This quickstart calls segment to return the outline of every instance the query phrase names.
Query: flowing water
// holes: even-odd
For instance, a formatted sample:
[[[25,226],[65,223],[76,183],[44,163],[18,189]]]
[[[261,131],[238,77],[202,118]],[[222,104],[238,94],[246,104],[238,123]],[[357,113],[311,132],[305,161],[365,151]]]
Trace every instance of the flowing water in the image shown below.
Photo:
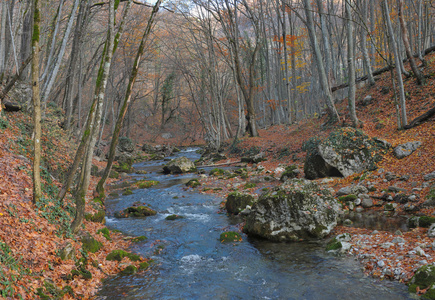
[[[377,281],[363,275],[360,264],[351,257],[337,257],[324,251],[324,242],[285,243],[273,243],[243,236],[243,241],[234,245],[220,243],[219,236],[223,231],[236,230],[238,220],[219,213],[219,204],[223,200],[213,196],[201,194],[184,188],[187,181],[196,175],[192,174],[178,176],[161,174],[163,160],[136,164],[135,168],[149,171],[147,175],[132,175],[141,180],[144,176],[153,180],[157,180],[161,183],[153,188],[142,190],[135,190],[133,195],[108,200],[106,204],[109,212],[121,210],[138,201],[148,203],[159,214],[147,218],[107,219],[107,226],[133,236],[147,236],[148,240],[134,246],[132,251],[154,259],[155,263],[147,271],[131,276],[119,276],[106,280],[97,299],[364,299],[409,299],[406,286],[395,282],[385,281]],[[187,156],[193,160],[199,157],[192,149],[188,149],[177,155]],[[185,218],[171,221],[164,218],[173,214],[181,215]]]

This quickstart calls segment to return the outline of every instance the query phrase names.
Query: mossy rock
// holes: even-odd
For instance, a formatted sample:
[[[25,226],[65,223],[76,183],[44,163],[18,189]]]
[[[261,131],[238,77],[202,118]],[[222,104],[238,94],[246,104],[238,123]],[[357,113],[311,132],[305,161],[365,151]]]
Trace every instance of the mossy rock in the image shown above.
[[[94,214],[89,214],[91,213],[85,214],[85,219],[89,221],[97,223],[101,223],[105,224],[105,215],[106,215],[104,210],[99,210]]]
[[[297,177],[297,173],[294,171],[297,170],[297,166],[295,165],[290,165],[285,168],[285,170],[281,176],[280,181],[283,182],[289,179],[291,179]]]
[[[342,243],[335,238],[328,242],[328,243],[326,247],[326,251],[337,250],[342,248]]]
[[[120,272],[123,275],[133,275],[137,273],[138,269],[133,265],[130,265],[128,266]]]
[[[139,265],[139,269],[141,270],[145,270],[146,269],[150,267],[148,266],[150,266],[148,262],[141,262]]]
[[[174,215],[170,215],[165,218],[167,220],[173,220],[185,218],[183,216],[172,214]]]
[[[126,188],[123,193],[124,196],[128,195],[132,195],[133,193],[131,189],[130,188]]]
[[[109,173],[109,178],[114,179],[120,178],[119,177],[119,173],[114,170],[111,170],[110,175]]]
[[[132,170],[132,165],[129,163],[125,162],[118,165],[114,165],[113,168],[115,171],[125,173],[130,173]]]
[[[75,269],[71,271],[72,278],[76,277],[74,276],[78,276],[82,277],[87,280],[92,279],[92,274],[89,270],[82,268],[81,268],[78,270]]]
[[[387,203],[386,205],[385,203],[384,210],[385,211],[394,211],[395,209],[393,203]]]
[[[255,188],[256,186],[256,184],[254,183],[246,183],[244,187],[246,189]]]
[[[69,294],[72,298],[76,298],[72,288],[68,285],[61,289],[60,289],[56,286],[50,282],[46,281],[44,281],[44,286],[36,289],[36,293],[35,294],[40,297],[39,298],[43,300],[60,299],[64,298],[65,295]]]
[[[151,187],[156,185],[159,184],[159,181],[149,180],[142,180],[137,182],[136,181],[136,186],[140,189],[142,189],[151,188]]]
[[[236,232],[230,231],[227,232],[225,232],[221,233],[220,238],[221,243],[242,242],[242,238],[240,234]]]
[[[69,241],[58,253],[61,260],[67,260],[74,259],[75,257],[75,249],[71,243]]]
[[[135,206],[129,207],[123,211],[129,217],[143,217],[155,215],[158,213],[156,211],[146,206],[142,205],[138,206]]]
[[[138,243],[144,241],[148,239],[146,236],[140,236],[133,238],[131,241],[135,243]]]
[[[409,283],[409,292],[416,292],[417,287],[421,290],[425,289],[434,285],[435,283],[435,266],[433,265],[424,265],[417,270],[414,275],[411,279]],[[430,299],[434,299],[432,298],[427,298]]]
[[[423,299],[435,299],[435,287],[432,286],[425,294],[420,297]]]
[[[110,241],[111,240],[110,233],[109,229],[105,227],[106,228],[104,228],[97,230],[97,234],[103,233],[102,234],[106,239]]]
[[[254,202],[254,198],[253,196],[249,194],[245,194],[238,192],[233,192],[228,194],[226,204],[225,202],[225,207],[228,213],[233,214],[237,214],[244,209],[249,205],[252,206]]]
[[[194,188],[201,185],[201,184],[198,179],[193,179],[189,180],[186,184],[186,186],[193,188]]]
[[[132,261],[138,261],[140,260],[140,256],[123,250],[114,250],[106,256],[106,260],[111,261],[122,261],[123,258],[126,257],[130,259]]]
[[[82,245],[82,249],[86,252],[96,253],[97,252],[103,247],[103,244],[100,242],[96,240],[89,234],[87,234],[81,238]]]
[[[353,194],[351,194],[347,195],[338,197],[338,200],[342,203],[347,203],[349,201],[353,201],[357,199],[357,196]]]
[[[435,224],[435,217],[425,216],[421,216],[419,219],[419,226],[422,227],[426,228],[430,227],[434,222]]]
[[[115,192],[113,192],[109,194],[109,197],[115,197],[113,198],[118,197],[119,197],[119,194]]]
[[[221,176],[226,172],[223,169],[215,168],[211,170],[209,174],[211,176]]]

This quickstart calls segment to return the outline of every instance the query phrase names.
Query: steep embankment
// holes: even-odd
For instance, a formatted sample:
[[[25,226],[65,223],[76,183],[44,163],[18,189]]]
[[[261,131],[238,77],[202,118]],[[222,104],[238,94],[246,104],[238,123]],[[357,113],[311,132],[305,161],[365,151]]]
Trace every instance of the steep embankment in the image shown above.
[[[74,149],[74,143],[69,141],[63,130],[59,127],[61,114],[59,110],[50,108],[43,124],[43,165],[42,172],[44,196],[40,203],[32,204],[32,184],[31,119],[29,114],[25,112],[6,113],[0,124],[0,298],[14,298],[35,299],[38,295],[47,299],[84,297],[86,300],[95,294],[103,278],[119,273],[128,263],[138,266],[140,262],[132,262],[125,258],[120,262],[106,260],[106,256],[114,249],[127,249],[130,243],[119,233],[109,232],[102,223],[85,221],[83,228],[78,236],[71,235],[68,229],[74,215],[74,206],[70,197],[62,203],[55,200],[60,183],[57,179],[62,179],[69,166]],[[97,242],[90,240],[96,248],[87,250],[87,243],[83,241],[89,233]],[[72,253],[69,258],[61,260],[62,248],[67,250],[65,254]],[[92,190],[97,178],[93,178],[88,199],[92,199]],[[95,209],[89,204],[86,213],[96,213]],[[101,168],[105,164],[94,161]]]

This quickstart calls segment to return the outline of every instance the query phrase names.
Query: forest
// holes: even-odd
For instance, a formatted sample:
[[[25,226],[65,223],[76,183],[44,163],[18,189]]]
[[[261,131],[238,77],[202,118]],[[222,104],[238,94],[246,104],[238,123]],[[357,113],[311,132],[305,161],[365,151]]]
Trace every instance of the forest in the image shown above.
[[[401,266],[388,262],[389,273],[379,261],[363,261],[366,274],[380,279],[388,278],[413,285],[411,291],[435,300],[435,272],[431,284],[415,284],[419,266],[435,261],[432,227],[435,202],[434,171],[435,59],[434,4],[427,0],[295,0],[158,0],[150,2],[139,0],[2,0],[0,7],[0,231],[0,296],[6,298],[94,298],[103,279],[119,272],[127,259],[135,269],[146,269],[151,260],[126,252],[136,239],[104,227],[107,210],[105,205],[118,182],[131,180],[134,163],[162,159],[186,147],[201,147],[203,154],[196,163],[216,167],[242,166],[248,173],[200,178],[200,193],[215,195],[225,199],[240,186],[233,183],[234,177],[251,178],[276,176],[273,186],[243,182],[246,192],[256,194],[254,187],[268,189],[280,185],[280,175],[299,170],[289,177],[315,179],[333,176],[326,184],[336,192],[347,186],[366,185],[365,193],[349,192],[358,205],[341,198],[344,211],[357,211],[367,193],[374,201],[367,209],[382,211],[390,203],[394,215],[406,214],[428,219],[429,224],[404,233],[409,245],[399,251],[414,251],[418,257],[407,258],[398,274],[393,273]],[[311,172],[306,162],[326,140],[338,135],[359,143],[360,133],[383,143],[367,145],[371,156],[383,155],[374,168],[359,169],[350,173],[333,165],[325,157],[326,171]],[[333,233],[363,235],[369,231],[338,225]],[[133,182],[135,188],[152,187],[157,181]],[[387,242],[389,233],[381,232],[374,245]],[[59,259],[68,248],[75,249],[72,259]],[[124,251],[119,259],[108,260],[109,254]],[[402,158],[395,150],[401,146],[408,152]],[[376,150],[385,146],[395,152]],[[372,255],[380,255],[373,245]],[[97,244],[97,251],[88,250]]]

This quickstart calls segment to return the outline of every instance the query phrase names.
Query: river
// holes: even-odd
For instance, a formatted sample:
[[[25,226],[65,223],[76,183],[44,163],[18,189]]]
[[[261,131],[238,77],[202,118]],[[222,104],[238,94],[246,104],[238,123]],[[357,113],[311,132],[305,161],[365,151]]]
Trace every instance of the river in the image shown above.
[[[221,199],[212,195],[201,194],[191,189],[186,190],[184,184],[197,174],[177,175],[165,175],[161,173],[164,161],[153,161],[136,164],[134,169],[147,170],[147,175],[130,174],[138,179],[157,180],[161,183],[149,189],[134,190],[132,195],[106,200],[108,213],[124,209],[139,201],[149,204],[159,214],[145,218],[135,218],[119,219],[107,217],[107,228],[119,230],[128,235],[135,236],[148,236],[147,241],[134,245],[131,250],[145,257],[151,257],[155,261],[147,271],[130,276],[116,276],[105,281],[97,299],[410,299],[406,286],[392,281],[381,281],[365,276],[358,261],[351,257],[338,257],[325,252],[325,242],[275,243],[249,238],[243,234],[243,241],[236,244],[222,244],[219,240],[220,234],[224,231],[237,229],[238,220],[218,212]],[[193,160],[200,156],[192,149],[186,149],[176,155],[186,156]],[[171,221],[164,219],[174,213],[185,218]]]

